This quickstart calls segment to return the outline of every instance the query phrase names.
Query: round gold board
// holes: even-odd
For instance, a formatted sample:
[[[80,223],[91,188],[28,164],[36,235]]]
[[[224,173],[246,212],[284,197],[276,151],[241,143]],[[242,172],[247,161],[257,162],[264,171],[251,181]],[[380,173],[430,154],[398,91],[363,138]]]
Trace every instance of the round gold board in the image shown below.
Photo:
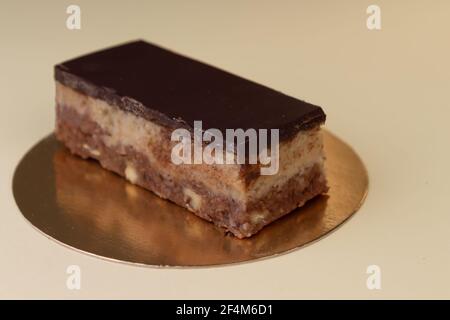
[[[266,227],[251,238],[240,240],[180,207],[128,182],[117,175],[101,168],[94,160],[83,160],[72,155],[51,135],[42,140],[27,153],[17,167],[13,182],[14,197],[23,215],[38,230],[60,243],[85,253],[112,260],[142,265],[157,266],[199,266],[218,265],[242,262],[275,255],[293,250],[320,238],[339,226],[360,208],[368,190],[368,177],[366,169],[357,154],[346,144],[331,133],[324,131],[327,175],[330,189],[327,195],[317,197],[298,209]]]

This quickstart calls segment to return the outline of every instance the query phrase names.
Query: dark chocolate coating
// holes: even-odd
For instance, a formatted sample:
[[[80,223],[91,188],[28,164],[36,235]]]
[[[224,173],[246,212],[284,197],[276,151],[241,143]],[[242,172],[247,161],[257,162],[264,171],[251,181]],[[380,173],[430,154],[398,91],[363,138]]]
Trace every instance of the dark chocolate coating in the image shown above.
[[[325,114],[321,108],[219,69],[172,52],[143,41],[135,41],[93,53],[55,65],[55,79],[63,84],[92,97],[102,99],[138,116],[169,126],[192,128],[194,120],[202,120],[204,129],[216,128],[220,130],[241,128],[268,129],[280,129],[280,139],[289,137],[301,130],[306,130],[325,122]]]

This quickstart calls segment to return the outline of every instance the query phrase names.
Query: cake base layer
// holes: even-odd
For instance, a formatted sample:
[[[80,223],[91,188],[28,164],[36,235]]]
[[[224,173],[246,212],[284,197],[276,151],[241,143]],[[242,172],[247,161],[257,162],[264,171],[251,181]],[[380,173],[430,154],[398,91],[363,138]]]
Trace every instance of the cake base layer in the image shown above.
[[[57,108],[56,137],[66,145],[72,153],[85,158],[97,159],[103,167],[124,177],[131,182],[152,191],[158,195],[188,209],[200,217],[224,228],[240,238],[248,237],[256,233],[268,224],[301,206],[310,199],[327,191],[327,186],[322,163],[312,161],[279,183],[264,183],[262,188],[259,182],[259,190],[265,191],[248,196],[248,185],[242,193],[231,184],[220,186],[230,180],[230,174],[241,172],[239,168],[211,170],[210,168],[194,167],[180,169],[170,162],[170,132],[158,126],[152,136],[148,136],[147,145],[153,151],[151,154],[143,152],[142,141],[139,137],[128,137],[123,141],[115,138],[114,126],[107,128],[93,119],[92,112],[114,112],[114,106],[108,106],[101,110],[95,110],[96,106],[89,98],[81,94],[76,94],[77,101],[66,99],[66,104],[58,103]],[[81,110],[79,106],[87,107],[88,112]],[[218,187],[212,188],[215,181]],[[312,144],[309,149],[316,147]],[[243,178],[237,182],[244,182]],[[136,142],[133,146],[133,138]]]

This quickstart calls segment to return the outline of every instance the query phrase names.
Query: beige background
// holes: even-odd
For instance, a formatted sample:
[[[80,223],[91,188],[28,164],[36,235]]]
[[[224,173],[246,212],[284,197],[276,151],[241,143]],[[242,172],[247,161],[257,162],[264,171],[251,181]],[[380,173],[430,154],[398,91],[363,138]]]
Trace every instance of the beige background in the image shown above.
[[[2,1],[0,5],[0,84],[2,100],[0,110],[0,134],[1,146],[0,171],[0,298],[450,298],[450,166],[449,138],[450,48],[450,1],[175,1],[130,1],[74,1],[82,8],[82,31],[68,31],[65,26],[67,1]],[[351,144],[359,153],[367,165],[371,180],[367,201],[357,215],[336,232],[316,243],[293,253],[269,260],[228,267],[190,270],[169,270],[134,267],[104,261],[69,250],[45,238],[24,221],[13,200],[11,186],[13,171],[18,161],[29,148],[52,130],[54,121],[52,67],[56,63],[86,52],[136,38],[143,38],[323,106],[328,114],[327,128]],[[82,269],[82,288],[79,292],[66,290],[66,266],[77,263]],[[382,31],[369,31],[366,27],[366,7],[373,3],[380,5],[382,12]],[[366,288],[366,267],[372,264],[380,265],[382,272],[382,290],[372,292]]]

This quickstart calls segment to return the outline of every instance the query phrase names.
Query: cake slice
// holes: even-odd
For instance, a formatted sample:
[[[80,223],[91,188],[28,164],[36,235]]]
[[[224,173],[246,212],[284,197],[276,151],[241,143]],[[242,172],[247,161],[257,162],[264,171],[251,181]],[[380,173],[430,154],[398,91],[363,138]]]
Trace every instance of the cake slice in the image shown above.
[[[239,238],[250,237],[268,224],[297,208],[312,198],[328,190],[324,170],[324,157],[320,126],[325,122],[325,114],[321,108],[216,68],[143,41],[135,41],[86,55],[55,66],[56,94],[56,136],[73,153],[84,158],[94,158],[105,168],[115,172],[128,180],[186,208],[199,216],[229,231]],[[264,151],[276,157],[276,171],[264,175],[262,168],[267,167],[267,163],[249,163],[251,139],[247,135],[244,141],[245,158],[243,163],[238,156],[228,163],[207,163],[203,162],[179,163],[173,160],[174,148],[180,143],[174,140],[174,131],[181,129],[192,133],[190,142],[195,150],[196,125],[200,121],[202,126],[200,134],[211,128],[225,136],[227,131],[241,129],[245,132],[249,130],[276,132],[276,144],[259,145],[258,154]],[[223,155],[237,154],[239,148],[225,141]],[[201,141],[201,146],[207,146],[209,141]]]

